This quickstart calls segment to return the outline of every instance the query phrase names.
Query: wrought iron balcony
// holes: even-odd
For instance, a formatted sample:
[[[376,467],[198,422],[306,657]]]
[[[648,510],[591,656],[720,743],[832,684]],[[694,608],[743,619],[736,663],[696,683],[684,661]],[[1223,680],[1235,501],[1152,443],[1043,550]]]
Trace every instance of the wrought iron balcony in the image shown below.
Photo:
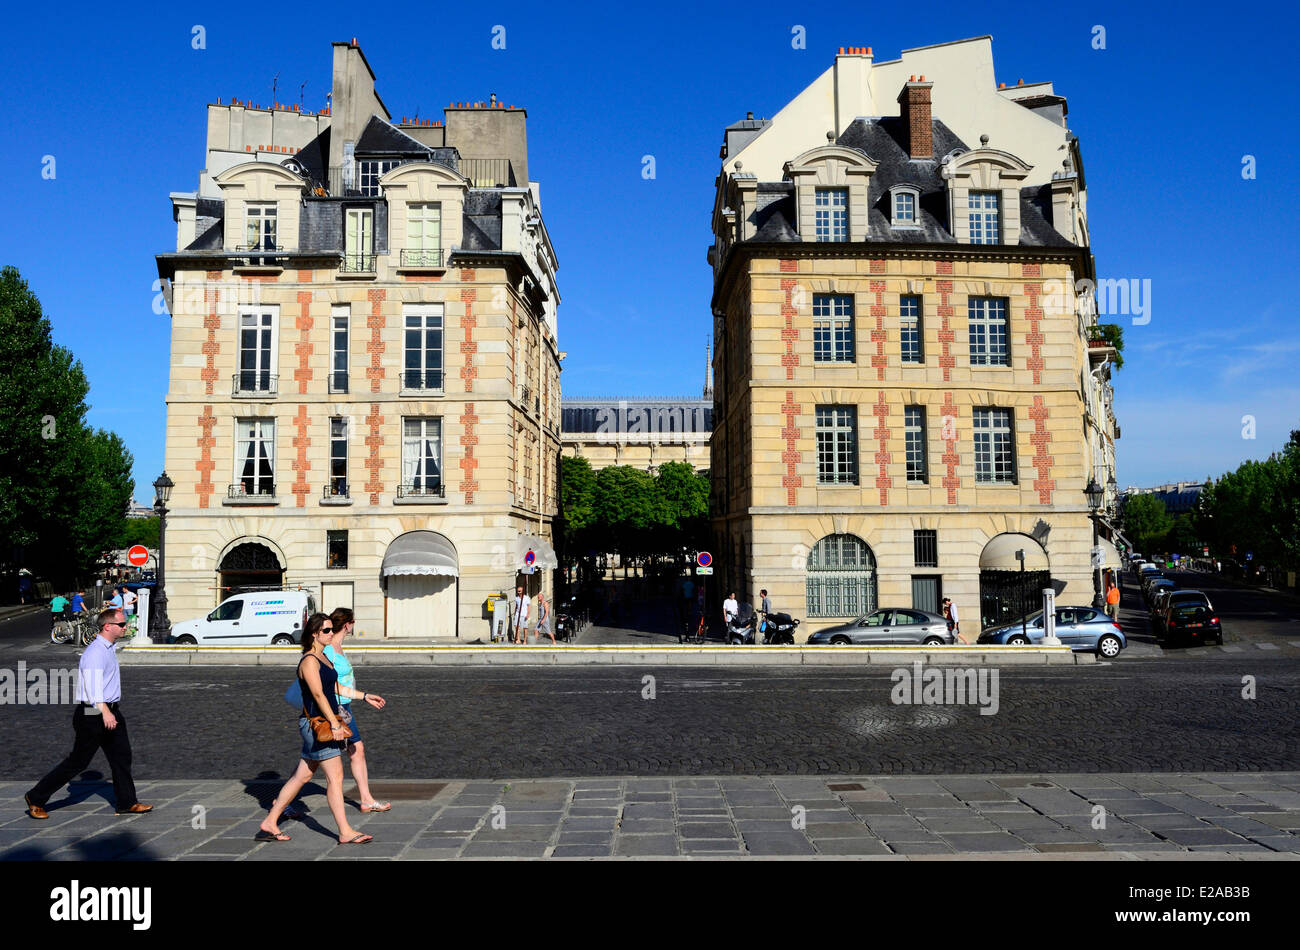
[[[403,374],[402,380],[403,390],[410,391],[441,391],[443,387],[443,373],[442,369],[428,370],[406,369]]]
[[[430,480],[426,479],[412,483],[399,484],[397,490],[397,498],[445,498],[445,485],[440,481],[432,484]]]
[[[333,478],[329,478],[326,483],[323,490],[322,499],[323,502],[339,502],[350,500],[349,487],[347,481],[343,479]]]
[[[284,255],[288,251],[277,247],[275,241],[264,241],[256,245],[238,245],[233,249],[235,253],[244,255],[244,265],[249,266],[280,266]]]
[[[259,396],[272,397],[276,396],[278,387],[278,375],[259,370],[242,370],[234,374],[232,384],[232,396]]]
[[[334,393],[341,393],[345,394],[349,392],[349,373],[346,371],[339,371],[328,374],[328,384],[329,392]]]
[[[339,269],[341,273],[372,274],[376,272],[376,254],[344,254]]]
[[[401,249],[400,254],[400,266],[407,267],[423,267],[438,268],[443,266],[443,250],[439,247],[429,249]]]
[[[228,486],[227,497],[231,499],[274,500],[275,496],[275,484],[264,479],[258,480],[247,478]]]

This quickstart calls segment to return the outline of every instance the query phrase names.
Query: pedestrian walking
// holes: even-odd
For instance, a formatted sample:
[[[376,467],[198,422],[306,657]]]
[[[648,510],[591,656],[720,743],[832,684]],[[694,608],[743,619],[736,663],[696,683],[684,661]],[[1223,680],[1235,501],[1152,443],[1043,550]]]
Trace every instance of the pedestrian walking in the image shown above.
[[[280,831],[279,819],[307,782],[323,765],[327,781],[327,802],[338,826],[339,844],[361,844],[373,840],[373,836],[357,832],[347,821],[342,790],[343,772],[342,759],[344,743],[349,733],[340,719],[337,696],[338,674],[323,652],[335,633],[328,615],[317,613],[310,616],[304,626],[302,638],[302,656],[296,673],[304,705],[298,723],[302,741],[301,756],[295,772],[282,788],[255,837],[259,841],[290,841],[290,836]],[[312,721],[328,726],[329,739],[320,739]]]
[[[531,600],[524,592],[524,585],[518,584],[512,614],[512,643],[527,643],[527,625],[530,615]]]
[[[74,745],[72,751],[25,795],[29,816],[37,820],[50,817],[44,807],[52,796],[89,765],[97,750],[103,750],[110,766],[114,789],[115,815],[136,815],[151,812],[153,805],[139,803],[131,774],[132,756],[126,721],[121,705],[121,683],[114,645],[125,633],[126,626],[124,614],[119,609],[106,609],[97,616],[98,637],[83,652],[79,665],[73,717]]]
[[[336,608],[329,617],[333,630],[332,642],[324,648],[324,654],[333,665],[338,677],[336,692],[340,709],[340,717],[351,729],[352,735],[346,742],[350,771],[357,785],[360,811],[365,812],[388,812],[392,803],[376,801],[370,791],[364,745],[356,718],[352,711],[352,700],[357,699],[367,703],[376,709],[383,709],[387,703],[381,696],[360,691],[356,688],[354,670],[343,650],[344,638],[356,628],[353,610],[346,608]]]
[[[771,612],[771,603],[766,589],[760,589],[760,604],[758,630],[760,633],[765,632],[768,616]]]
[[[556,640],[551,628],[551,612],[549,603],[543,593],[538,593],[537,598],[537,607],[538,611],[536,633],[537,642],[540,643],[543,635],[549,636],[553,646],[557,645]]]
[[[25,569],[21,569],[19,579],[19,587],[20,603],[26,605],[32,597],[33,585],[31,575]]]
[[[943,610],[943,615],[947,622],[948,629],[954,636],[958,642],[964,643],[968,642],[961,636],[959,628],[959,617],[957,608],[950,598],[944,598],[942,602]]]
[[[1109,587],[1106,597],[1106,613],[1114,620],[1118,620],[1118,612],[1121,599],[1121,591],[1118,583],[1114,583]]]

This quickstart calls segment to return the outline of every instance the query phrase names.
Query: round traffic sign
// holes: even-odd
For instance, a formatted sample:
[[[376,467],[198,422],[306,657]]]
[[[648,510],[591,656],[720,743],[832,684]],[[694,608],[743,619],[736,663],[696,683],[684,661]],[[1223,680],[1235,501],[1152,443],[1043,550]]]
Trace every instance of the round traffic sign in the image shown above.
[[[148,550],[145,546],[136,544],[128,550],[127,557],[128,563],[137,567],[142,567],[147,563],[149,556]]]
[[[536,559],[536,553],[532,550],[528,550],[524,559],[526,565],[531,567],[534,563]]]
[[[697,556],[697,564],[702,567],[706,567],[710,566],[712,562],[712,558],[710,552],[699,552]]]

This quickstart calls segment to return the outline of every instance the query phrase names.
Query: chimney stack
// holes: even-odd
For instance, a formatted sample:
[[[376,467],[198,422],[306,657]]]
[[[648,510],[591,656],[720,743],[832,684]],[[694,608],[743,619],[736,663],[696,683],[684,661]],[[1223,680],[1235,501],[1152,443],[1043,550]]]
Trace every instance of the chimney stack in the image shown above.
[[[920,75],[919,80],[911,79],[905,84],[898,98],[900,106],[900,115],[904,126],[909,154],[912,159],[933,159],[931,101],[931,91],[933,83],[925,81],[925,75]]]

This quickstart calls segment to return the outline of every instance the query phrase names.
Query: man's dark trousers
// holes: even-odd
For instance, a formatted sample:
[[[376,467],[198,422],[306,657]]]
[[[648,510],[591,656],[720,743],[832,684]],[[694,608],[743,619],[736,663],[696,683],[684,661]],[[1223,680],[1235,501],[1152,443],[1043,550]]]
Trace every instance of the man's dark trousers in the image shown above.
[[[31,803],[43,807],[53,795],[87,767],[98,750],[102,749],[107,757],[113,778],[116,811],[125,811],[138,802],[131,772],[132,757],[126,722],[117,702],[107,704],[118,721],[113,730],[106,729],[101,714],[88,714],[83,704],[77,702],[73,718],[75,738],[74,747],[67,757],[39,782],[28,794]]]

